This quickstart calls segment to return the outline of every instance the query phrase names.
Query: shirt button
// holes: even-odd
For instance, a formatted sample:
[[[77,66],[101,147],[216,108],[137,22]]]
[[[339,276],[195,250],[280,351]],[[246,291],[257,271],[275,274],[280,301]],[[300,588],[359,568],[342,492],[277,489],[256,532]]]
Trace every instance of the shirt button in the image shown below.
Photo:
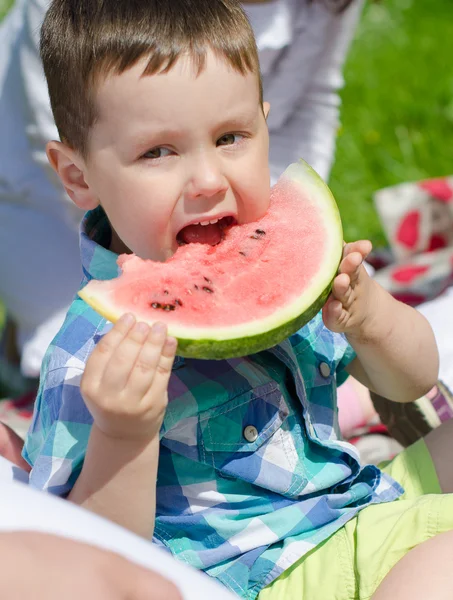
[[[258,437],[258,432],[257,428],[251,425],[245,427],[243,431],[243,435],[246,441],[252,443],[256,441]]]
[[[329,364],[325,362],[321,362],[319,366],[319,370],[322,377],[327,378],[330,376],[331,372],[331,370]]]

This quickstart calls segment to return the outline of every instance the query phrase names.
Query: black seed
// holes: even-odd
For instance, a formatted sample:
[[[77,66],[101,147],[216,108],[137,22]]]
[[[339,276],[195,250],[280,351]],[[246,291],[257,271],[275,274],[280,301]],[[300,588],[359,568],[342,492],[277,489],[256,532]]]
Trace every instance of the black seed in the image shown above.
[[[199,289],[198,285],[195,284],[194,287],[197,291]]]
[[[162,305],[159,303],[155,302],[151,304],[151,307],[154,309],[158,309],[162,308]]]
[[[265,231],[260,229],[256,229],[255,232],[256,234],[261,235],[265,235],[266,233]]]
[[[178,299],[175,299],[175,305],[180,306],[182,307],[183,305],[182,301]]]
[[[175,306],[170,304],[167,304],[163,306],[164,311],[174,311],[176,307]]]
[[[202,290],[208,293],[213,293],[213,290],[210,288],[205,286],[206,287],[201,288],[204,289]]]
[[[164,290],[163,294],[164,292],[164,295],[168,295],[169,293],[169,291],[168,290]]]
[[[239,251],[239,254],[243,255],[241,256],[246,256],[246,253],[242,251]]]
[[[205,277],[204,276],[204,280],[208,283],[211,284],[212,282],[209,278]]]

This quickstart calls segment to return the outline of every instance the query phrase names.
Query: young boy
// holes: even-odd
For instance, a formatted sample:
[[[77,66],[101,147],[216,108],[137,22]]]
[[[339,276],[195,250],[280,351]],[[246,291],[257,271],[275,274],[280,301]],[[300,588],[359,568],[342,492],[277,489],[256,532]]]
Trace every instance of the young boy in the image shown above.
[[[368,277],[362,265],[371,245],[364,241],[346,245],[340,270],[323,313],[281,345],[252,356],[218,362],[175,359],[176,341],[168,337],[162,323],[150,328],[127,314],[113,327],[79,299],[74,300],[64,325],[46,355],[35,414],[23,454],[32,466],[31,484],[67,498],[156,541],[183,561],[200,568],[242,597],[362,598],[371,596],[385,575],[410,548],[453,526],[453,512],[443,505],[453,500],[442,495],[421,497],[426,492],[450,491],[453,481],[452,467],[441,463],[442,443],[419,444],[401,455],[385,473],[372,466],[362,467],[353,447],[338,438],[335,386],[350,373],[372,390],[394,401],[409,402],[429,390],[436,381],[438,362],[432,330],[421,315],[394,300]],[[74,203],[88,212],[81,229],[81,250],[85,280],[116,277],[118,253],[130,252],[162,262],[174,253],[181,239],[188,241],[194,230],[200,242],[215,243],[220,238],[217,221],[230,216],[240,223],[255,221],[266,212],[269,202],[268,138],[265,118],[270,106],[262,102],[258,60],[252,32],[237,0],[134,0],[53,0],[42,30],[42,55],[52,106],[62,141],[48,144],[48,157]],[[403,488],[390,475],[397,474],[406,491],[402,501]]]

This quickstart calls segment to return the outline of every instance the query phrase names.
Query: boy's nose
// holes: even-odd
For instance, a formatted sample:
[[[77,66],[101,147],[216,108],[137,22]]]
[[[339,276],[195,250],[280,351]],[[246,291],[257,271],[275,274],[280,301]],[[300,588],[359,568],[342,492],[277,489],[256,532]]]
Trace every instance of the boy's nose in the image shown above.
[[[228,186],[227,180],[215,158],[209,158],[205,157],[201,160],[197,161],[193,168],[189,182],[188,189],[189,196],[194,198],[205,197],[211,197],[226,191]]]

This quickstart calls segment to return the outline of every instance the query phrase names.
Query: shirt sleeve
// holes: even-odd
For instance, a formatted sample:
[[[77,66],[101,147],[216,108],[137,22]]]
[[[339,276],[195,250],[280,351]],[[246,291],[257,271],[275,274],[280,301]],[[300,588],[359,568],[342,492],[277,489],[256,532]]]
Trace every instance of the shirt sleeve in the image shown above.
[[[72,488],[81,471],[92,424],[92,418],[82,399],[79,386],[83,368],[67,366],[48,372],[40,387],[31,426],[24,445],[23,456],[31,466],[30,486],[61,496],[66,496]]]
[[[322,46],[312,68],[311,78],[303,95],[297,102],[288,120],[276,130],[271,132],[270,160],[272,181],[276,180],[289,163],[303,157],[319,174],[324,180],[328,179],[334,156],[336,137],[339,125],[339,112],[340,102],[339,91],[344,85],[343,66],[363,5],[363,0],[355,0],[344,12],[337,14],[321,15],[328,10],[321,5],[314,3],[307,14],[322,21],[326,21],[318,41]],[[303,68],[304,62],[305,42],[302,37],[299,55],[299,68]]]

